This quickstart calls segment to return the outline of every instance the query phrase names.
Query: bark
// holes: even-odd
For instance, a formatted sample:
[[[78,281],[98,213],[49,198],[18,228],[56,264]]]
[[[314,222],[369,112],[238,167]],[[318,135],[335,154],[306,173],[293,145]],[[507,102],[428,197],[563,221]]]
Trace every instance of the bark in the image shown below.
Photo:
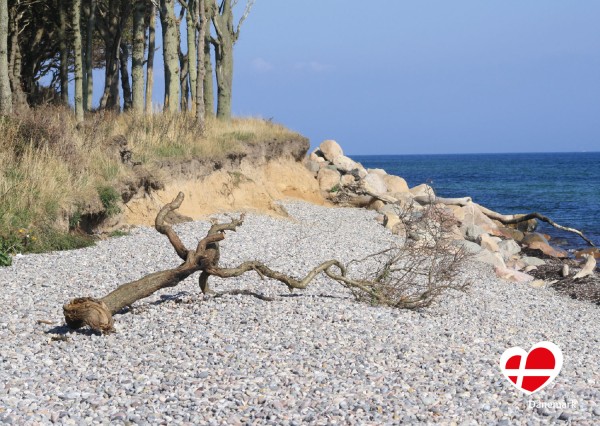
[[[9,23],[10,45],[8,64],[8,71],[10,84],[10,88],[12,95],[12,112],[18,112],[27,109],[28,105],[26,96],[22,86],[23,82],[22,72],[23,68],[21,45],[19,37],[23,29],[21,25],[22,14],[17,10],[16,5],[9,10]]]
[[[128,67],[129,53],[129,49],[126,42],[125,44],[122,40],[121,44],[119,62],[120,60],[120,68],[121,82],[123,97],[123,109],[126,111],[131,109],[132,103],[132,91],[130,83]]]
[[[147,17],[148,21],[148,54],[146,70],[146,86],[145,109],[146,113],[152,113],[152,107],[153,85],[153,79],[155,44],[156,18],[156,9],[154,3],[148,5]]]
[[[60,65],[59,69],[60,83],[60,94],[62,102],[66,105],[69,101],[68,90],[68,56],[69,51],[68,36],[68,15],[67,0],[59,0],[59,43]]]
[[[199,7],[198,0],[188,0],[188,8],[186,12],[187,44],[187,67],[189,78],[189,87],[191,94],[191,109],[194,115],[197,107],[196,100],[197,84],[196,86],[197,76],[197,61],[198,63],[197,54],[197,50],[198,46],[197,41],[196,28],[197,20],[196,15],[197,15],[196,11]]]
[[[7,115],[12,113],[12,94],[9,77],[8,58],[8,7],[7,0],[0,0],[0,115]]]
[[[211,55],[210,29],[210,25],[206,25],[204,39],[201,40],[204,46],[204,67],[205,71],[204,78],[202,82],[203,86],[204,97],[205,117],[214,117],[215,113],[214,104],[214,94],[213,71]]]
[[[84,107],[86,111],[92,111],[93,89],[93,34],[95,29],[96,9],[96,0],[83,1],[83,5],[87,19],[85,53],[84,76],[83,92],[84,102]]]
[[[160,14],[163,39],[163,55],[165,82],[164,111],[177,112],[180,100],[180,73],[178,52],[179,30],[174,10],[174,0],[160,0]]]
[[[74,102],[77,122],[83,122],[84,118],[83,80],[82,42],[80,27],[81,13],[81,0],[73,0],[72,20],[74,39],[75,73],[75,91]]]
[[[110,0],[108,4],[108,8],[104,22],[98,28],[104,41],[105,57],[105,81],[103,94],[100,101],[100,109],[116,110],[120,110],[119,81],[119,76],[120,64],[119,57],[122,34],[122,29],[120,26],[120,4],[119,0]]]
[[[139,112],[144,112],[144,68],[145,38],[145,26],[146,0],[137,0],[134,6],[133,19],[133,44],[132,67],[132,106],[134,111]]]
[[[195,106],[196,120],[201,131],[203,132],[205,128],[205,114],[206,116],[205,102],[204,83],[206,70],[205,69],[205,52],[204,48],[205,44],[204,39],[204,35],[208,26],[207,21],[205,5],[205,0],[200,0],[195,10],[195,21],[197,26],[198,34],[196,39],[197,45],[197,69],[195,99],[194,98]]]

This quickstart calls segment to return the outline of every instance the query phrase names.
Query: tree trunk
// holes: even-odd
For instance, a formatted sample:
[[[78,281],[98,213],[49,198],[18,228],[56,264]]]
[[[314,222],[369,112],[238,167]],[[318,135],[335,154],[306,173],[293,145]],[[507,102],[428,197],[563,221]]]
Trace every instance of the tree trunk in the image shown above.
[[[154,3],[150,3],[148,6],[148,13],[147,17],[148,21],[148,54],[146,72],[146,86],[145,109],[146,113],[152,113],[153,79],[153,71],[155,47],[156,10]]]
[[[210,25],[205,25],[205,31],[204,38],[200,40],[204,46],[204,66],[205,72],[203,82],[204,101],[205,111],[205,117],[214,117],[215,112],[214,105],[214,95],[213,72],[211,53],[210,30]]]
[[[195,97],[194,101],[196,106],[195,108],[196,120],[202,133],[205,128],[205,116],[206,112],[205,108],[204,91],[205,69],[205,52],[204,47],[206,44],[204,41],[204,35],[206,30],[207,24],[205,5],[205,0],[199,0],[199,4],[196,5],[195,14],[195,21],[197,25],[198,35],[196,39],[197,62],[197,74],[195,82],[196,86]]]
[[[74,103],[77,122],[83,122],[84,118],[83,82],[83,72],[82,49],[82,40],[80,28],[81,12],[81,0],[73,0],[72,18],[74,39],[75,69],[75,90]]]
[[[129,49],[126,42],[125,44],[122,40],[121,44],[119,62],[120,60],[120,69],[121,81],[123,97],[123,109],[126,111],[131,109],[132,103],[132,92],[129,77],[128,65],[129,55]]]
[[[9,77],[8,58],[8,7],[7,0],[0,0],[0,115],[7,115],[12,113],[12,94]]]
[[[59,68],[60,84],[60,94],[62,102],[67,105],[69,101],[68,90],[68,73],[69,69],[68,58],[69,49],[68,38],[68,9],[66,0],[59,0],[59,44],[60,64]]]
[[[174,0],[160,0],[161,11],[160,12],[163,41],[163,52],[165,83],[164,110],[172,112],[177,112],[180,101],[180,74],[178,53],[179,49],[178,42],[179,38],[178,36],[179,30],[174,11]]]
[[[84,80],[83,88],[84,106],[86,111],[92,111],[93,91],[93,35],[95,27],[96,7],[96,0],[83,1],[83,7],[86,12],[85,15],[87,18],[86,41],[85,49]]]
[[[217,118],[223,120],[227,121],[231,119],[231,104],[232,94],[233,72],[233,44],[228,37],[221,39],[219,44],[215,49],[215,54],[217,89]]]
[[[22,66],[22,57],[21,46],[19,42],[19,35],[21,32],[21,21],[20,16],[15,5],[9,11],[9,26],[10,46],[8,62],[8,71],[10,84],[10,88],[12,95],[12,112],[24,111],[28,107],[27,98],[23,89]]]
[[[132,102],[133,110],[137,112],[144,112],[144,69],[145,37],[145,28],[146,0],[137,0],[134,6],[133,19],[133,36],[132,79]]]
[[[196,18],[198,7],[198,0],[188,0],[188,9],[186,12],[187,36],[187,68],[189,76],[189,86],[191,93],[191,110],[195,115],[196,107],[196,94],[197,88],[196,84],[197,76],[197,45],[196,24],[197,20]]]

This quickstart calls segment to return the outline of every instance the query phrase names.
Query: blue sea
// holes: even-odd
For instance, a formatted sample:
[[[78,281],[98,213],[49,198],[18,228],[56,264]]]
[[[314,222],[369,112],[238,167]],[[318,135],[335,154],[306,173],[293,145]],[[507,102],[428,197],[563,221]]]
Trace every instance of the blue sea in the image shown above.
[[[367,168],[381,168],[392,174],[403,177],[411,187],[425,182],[433,187],[437,196],[448,197],[471,196],[475,202],[504,214],[539,212],[549,217],[559,224],[579,229],[598,246],[600,242],[600,152],[590,153],[541,153],[422,155],[350,156]],[[542,222],[537,230],[552,236],[552,243],[566,249],[587,248],[587,243],[575,234],[558,230]]]

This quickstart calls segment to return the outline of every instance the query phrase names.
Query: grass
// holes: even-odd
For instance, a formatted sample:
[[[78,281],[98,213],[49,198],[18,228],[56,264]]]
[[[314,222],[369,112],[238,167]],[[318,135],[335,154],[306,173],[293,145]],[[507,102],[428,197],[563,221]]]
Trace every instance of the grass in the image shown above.
[[[135,115],[131,113],[115,114],[106,112],[90,114],[82,125],[78,126],[71,110],[63,107],[42,107],[16,116],[0,117],[0,218],[0,264],[9,262],[8,254],[65,249],[90,245],[90,239],[78,233],[70,232],[77,229],[87,206],[102,205],[106,216],[117,215],[121,209],[121,197],[116,187],[133,171],[121,162],[118,150],[114,145],[114,136],[121,135],[125,137],[128,147],[133,153],[133,161],[149,165],[165,159],[183,159],[196,158],[218,160],[240,149],[242,143],[249,144],[275,140],[285,141],[298,135],[283,127],[261,119],[242,118],[226,123],[214,119],[208,120],[203,134],[199,131],[193,116],[185,113],[173,115],[169,114]],[[30,235],[37,235],[35,240],[24,241],[18,229],[28,230]]]

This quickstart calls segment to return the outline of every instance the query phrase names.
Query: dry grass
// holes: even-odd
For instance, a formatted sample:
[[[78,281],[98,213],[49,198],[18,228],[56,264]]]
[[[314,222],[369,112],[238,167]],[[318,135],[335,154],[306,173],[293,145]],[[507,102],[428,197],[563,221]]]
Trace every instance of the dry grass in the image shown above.
[[[238,149],[241,142],[252,143],[276,139],[283,141],[295,134],[281,126],[259,119],[235,119],[230,124],[211,119],[207,124],[205,134],[201,135],[192,116],[188,114],[139,116],[128,114],[97,113],[89,116],[82,126],[77,126],[71,111],[67,108],[47,107],[30,111],[17,117],[0,117],[0,230],[0,243],[11,240],[20,228],[39,233],[39,249],[44,231],[62,224],[61,228],[66,231],[79,209],[98,201],[98,188],[113,187],[132,171],[121,163],[117,150],[110,144],[115,135],[124,135],[135,160],[149,165],[160,158],[190,158],[219,159]]]

